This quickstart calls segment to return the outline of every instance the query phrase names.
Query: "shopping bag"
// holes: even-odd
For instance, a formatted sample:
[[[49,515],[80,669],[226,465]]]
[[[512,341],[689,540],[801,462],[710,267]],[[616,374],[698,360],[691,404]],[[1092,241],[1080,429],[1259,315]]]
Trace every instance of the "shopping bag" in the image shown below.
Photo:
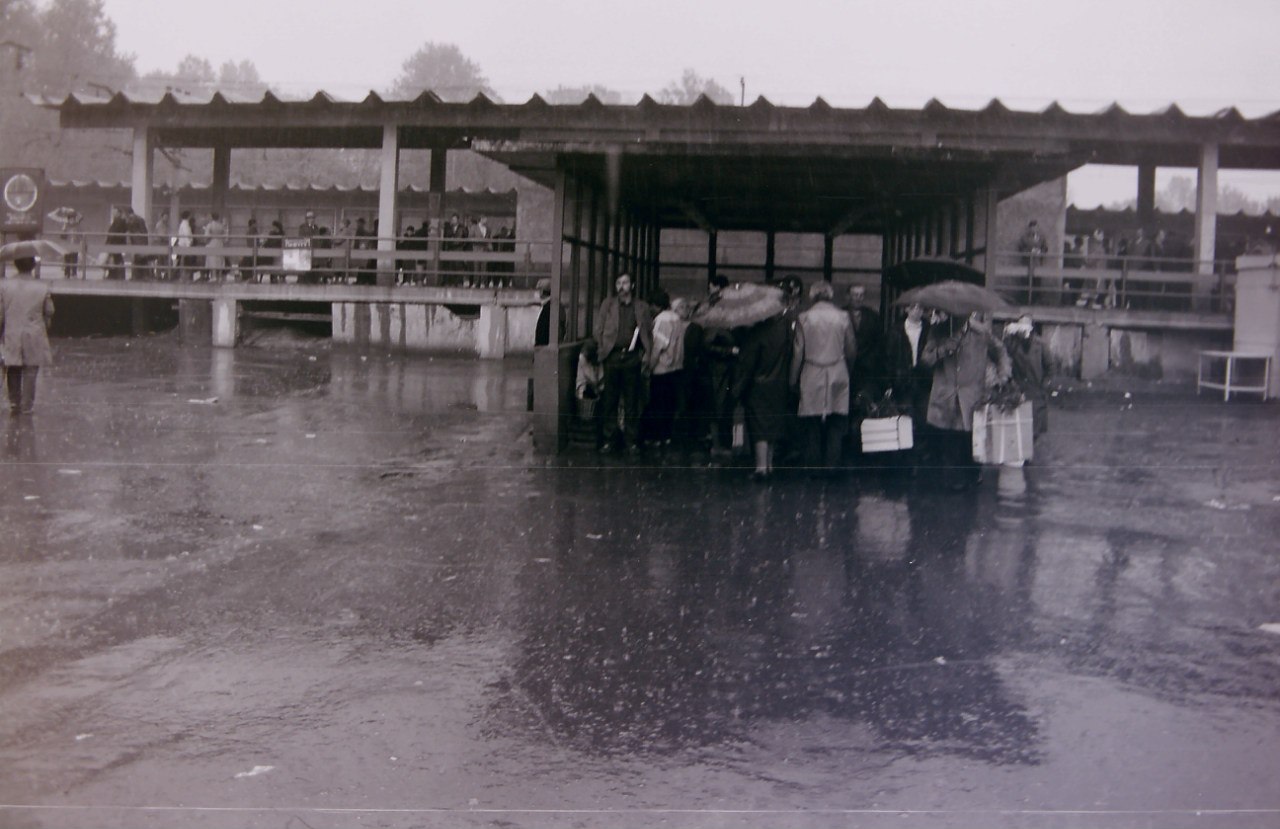
[[[861,444],[863,453],[909,450],[913,447],[912,419],[908,416],[901,415],[892,417],[864,419],[861,423]]]
[[[1033,419],[1031,402],[1025,401],[1014,409],[1002,409],[990,404],[974,408],[972,442],[974,460],[980,463],[996,465],[1011,464],[1020,465],[1033,457]]]

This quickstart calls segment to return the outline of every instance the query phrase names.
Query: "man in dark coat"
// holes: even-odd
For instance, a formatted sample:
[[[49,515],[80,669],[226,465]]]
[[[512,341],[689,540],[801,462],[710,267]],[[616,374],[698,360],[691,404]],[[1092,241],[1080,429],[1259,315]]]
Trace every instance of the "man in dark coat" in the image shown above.
[[[852,369],[851,387],[855,396],[861,393],[866,399],[875,400],[881,395],[880,379],[883,373],[880,364],[883,357],[883,332],[879,313],[866,304],[866,287],[856,284],[850,286],[848,293],[848,312],[853,328],[857,353]]]
[[[640,418],[644,400],[643,356],[652,351],[653,315],[649,305],[633,296],[633,284],[629,274],[621,274],[615,281],[616,295],[607,297],[601,303],[593,321],[593,337],[597,344],[603,367],[603,387],[599,403],[603,425],[602,452],[612,452],[622,437],[625,446],[633,453],[639,452]],[[618,412],[620,402],[622,406],[622,430],[618,429]]]
[[[121,208],[112,208],[112,217],[105,240],[107,245],[126,245],[128,241],[128,223],[126,213]],[[122,253],[114,252],[108,254],[108,265],[106,278],[110,280],[124,280],[125,276],[124,259]]]

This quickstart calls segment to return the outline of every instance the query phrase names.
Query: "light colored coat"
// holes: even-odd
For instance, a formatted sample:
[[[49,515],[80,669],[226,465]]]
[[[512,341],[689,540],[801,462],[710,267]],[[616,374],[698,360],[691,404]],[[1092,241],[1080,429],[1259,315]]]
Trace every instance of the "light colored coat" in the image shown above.
[[[689,324],[673,310],[667,309],[660,312],[654,319],[652,336],[654,349],[652,353],[651,366],[653,375],[660,375],[682,370],[684,366],[684,349],[685,333]]]
[[[848,365],[856,356],[855,334],[848,314],[826,301],[819,301],[799,316],[795,331],[791,368],[792,384],[799,385],[799,398],[798,416],[805,417],[849,414],[850,378]]]
[[[47,335],[47,326],[54,313],[54,307],[48,286],[29,274],[19,274],[0,282],[0,354],[6,366],[42,366],[51,364],[53,359]]]

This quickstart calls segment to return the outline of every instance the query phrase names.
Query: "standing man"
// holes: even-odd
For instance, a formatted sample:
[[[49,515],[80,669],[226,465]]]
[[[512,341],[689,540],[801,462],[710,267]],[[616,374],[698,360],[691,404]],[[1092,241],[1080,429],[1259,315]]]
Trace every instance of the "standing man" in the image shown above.
[[[848,313],[854,332],[857,353],[852,371],[851,387],[854,394],[863,393],[871,400],[877,399],[882,391],[880,385],[882,376],[883,342],[883,333],[880,314],[866,304],[866,287],[859,284],[850,285],[848,293]]]
[[[644,380],[641,369],[644,356],[652,351],[653,313],[646,303],[634,297],[632,279],[628,274],[621,274],[615,281],[616,294],[603,300],[594,318],[593,333],[603,365],[603,389],[600,401],[604,441],[600,450],[605,453],[613,452],[619,441],[619,402],[622,404],[622,442],[632,454],[639,453],[640,414],[643,402]]]
[[[28,414],[33,411],[39,367],[53,362],[46,330],[55,310],[48,286],[38,281],[34,274],[36,259],[28,257],[15,260],[16,275],[0,282],[0,356],[4,359],[10,415]]]
[[[128,224],[126,215],[121,208],[113,207],[111,211],[111,219],[105,241],[108,246],[122,246],[128,244]],[[113,252],[108,255],[107,279],[123,281],[125,277],[124,256],[119,252]]]

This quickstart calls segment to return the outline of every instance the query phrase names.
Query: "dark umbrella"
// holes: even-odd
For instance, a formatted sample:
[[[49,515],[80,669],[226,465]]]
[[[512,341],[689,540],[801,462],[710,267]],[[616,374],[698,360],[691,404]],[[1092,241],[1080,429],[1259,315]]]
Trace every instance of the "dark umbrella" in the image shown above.
[[[922,257],[905,261],[892,266],[886,272],[886,281],[903,287],[930,284],[948,280],[953,280],[981,285],[985,283],[985,273],[962,262],[942,257]]]
[[[24,258],[33,258],[37,259],[50,258],[60,258],[66,256],[66,251],[54,243],[42,240],[26,240],[8,243],[0,247],[0,261],[11,261]]]
[[[733,328],[750,326],[782,313],[786,308],[781,289],[773,286],[754,283],[736,283],[724,289],[714,303],[701,307],[692,320],[705,327],[716,328]]]
[[[899,296],[894,304],[904,306],[918,303],[925,307],[944,311],[957,316],[961,316],[976,312],[1013,314],[1016,309],[996,292],[980,285],[952,280],[940,282],[911,289]]]

